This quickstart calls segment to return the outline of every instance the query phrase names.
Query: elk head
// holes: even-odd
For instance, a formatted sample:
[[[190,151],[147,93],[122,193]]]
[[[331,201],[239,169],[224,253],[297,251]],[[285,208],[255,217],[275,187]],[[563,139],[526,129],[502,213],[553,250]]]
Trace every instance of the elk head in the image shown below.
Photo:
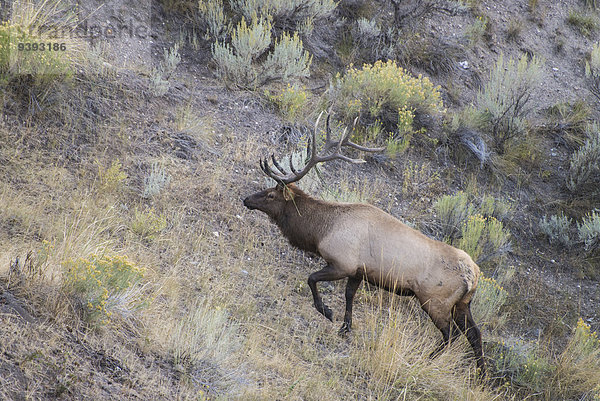
[[[364,163],[364,159],[354,159],[342,154],[341,147],[348,147],[365,152],[381,152],[386,148],[370,148],[359,145],[350,141],[347,127],[343,132],[340,139],[336,141],[331,139],[331,132],[329,124],[330,115],[327,116],[325,141],[321,153],[317,154],[317,141],[316,134],[323,111],[317,119],[307,145],[307,153],[310,157],[303,168],[299,172],[295,167],[290,156],[288,162],[290,173],[286,172],[272,153],[271,158],[273,167],[270,166],[268,158],[260,160],[260,166],[265,175],[277,181],[277,186],[255,193],[245,198],[244,205],[251,210],[258,209],[273,218],[280,216],[288,202],[293,200],[300,190],[294,184],[307,174],[313,167],[320,163],[338,159],[353,163]],[[357,119],[355,119],[353,129],[356,124]]]

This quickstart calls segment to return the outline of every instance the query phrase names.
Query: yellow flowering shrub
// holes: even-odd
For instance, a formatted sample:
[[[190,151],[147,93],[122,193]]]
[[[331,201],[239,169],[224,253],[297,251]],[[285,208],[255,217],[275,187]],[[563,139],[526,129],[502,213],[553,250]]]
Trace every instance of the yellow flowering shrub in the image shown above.
[[[280,90],[275,92],[270,92],[265,89],[265,95],[269,100],[275,104],[283,116],[289,121],[295,121],[297,117],[301,116],[306,105],[308,96],[306,90],[295,85],[288,84],[287,86]]]
[[[100,191],[111,193],[120,191],[123,188],[124,182],[127,178],[126,173],[122,170],[122,166],[121,162],[117,160],[113,160],[110,167],[104,167],[98,164],[98,175],[100,186]]]
[[[499,313],[502,306],[506,303],[508,296],[507,292],[497,281],[492,278],[484,277],[482,273],[480,277],[474,300],[472,306],[472,311],[476,321],[483,327],[490,326],[493,328],[499,328],[504,322],[504,317]]]
[[[439,89],[428,78],[421,75],[414,77],[401,67],[397,66],[395,61],[390,60],[386,62],[378,61],[373,64],[366,64],[360,69],[356,68],[351,65],[345,75],[337,74],[331,92],[334,102],[334,107],[336,111],[347,124],[351,124],[359,114],[369,122],[378,120],[386,127],[391,129],[401,136],[410,135],[413,130],[413,123],[416,113],[427,114],[435,114],[442,113],[444,109]]]
[[[80,258],[76,260],[68,260],[63,262],[64,278],[63,285],[66,290],[81,297],[85,304],[87,315],[90,321],[94,322],[107,323],[112,314],[110,310],[113,303],[117,302],[118,298],[142,279],[145,271],[128,260],[125,256],[102,256],[94,254],[87,258]],[[141,300],[136,306],[141,306]]]
[[[148,240],[152,240],[167,227],[167,222],[166,218],[163,214],[157,215],[153,209],[150,209],[144,212],[136,209],[130,227],[132,231],[144,239]]]

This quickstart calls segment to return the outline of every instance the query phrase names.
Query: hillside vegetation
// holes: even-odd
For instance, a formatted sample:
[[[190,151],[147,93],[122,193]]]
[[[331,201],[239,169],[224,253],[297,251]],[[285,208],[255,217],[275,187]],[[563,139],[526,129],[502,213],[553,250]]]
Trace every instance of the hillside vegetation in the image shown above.
[[[84,0],[77,6],[66,0],[0,2],[0,194],[0,399],[394,400],[600,400],[600,147],[600,7],[593,0],[544,1],[330,0],[165,0],[136,4],[118,1],[98,7]],[[441,336],[417,302],[363,284],[355,299],[353,332],[343,337],[336,334],[343,315],[345,282],[320,283],[321,292],[334,313],[333,325],[314,309],[306,277],[323,266],[319,257],[293,249],[264,214],[243,208],[242,198],[274,184],[259,169],[259,159],[271,154],[303,162],[311,129],[322,138],[324,127],[314,125],[320,113],[329,113],[335,135],[351,128],[353,142],[386,148],[377,155],[351,154],[368,162],[357,165],[337,161],[321,165],[300,181],[301,188],[324,200],[372,203],[429,236],[467,251],[483,270],[472,310],[482,330],[488,373],[484,379],[477,373],[469,344],[462,338],[431,360]],[[150,33],[143,41],[115,35],[106,27],[95,37],[74,34],[80,28],[112,21],[146,21]]]

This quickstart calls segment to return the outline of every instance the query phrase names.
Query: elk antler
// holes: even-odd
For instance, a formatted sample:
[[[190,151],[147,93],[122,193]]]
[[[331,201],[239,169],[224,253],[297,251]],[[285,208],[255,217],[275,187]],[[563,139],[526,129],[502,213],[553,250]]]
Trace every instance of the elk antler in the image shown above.
[[[337,159],[344,160],[351,163],[364,163],[364,159],[354,159],[344,155],[341,152],[341,146],[347,146],[365,152],[381,152],[386,148],[370,148],[358,145],[349,140],[349,135],[347,128],[345,128],[339,141],[332,141],[329,123],[330,116],[328,113],[326,124],[326,137],[321,154],[317,154],[317,144],[316,133],[318,129],[319,122],[323,113],[321,112],[315,123],[315,128],[312,132],[307,147],[307,151],[310,155],[310,158],[304,167],[298,172],[294,166],[290,155],[289,160],[290,173],[286,173],[285,169],[279,164],[274,155],[271,155],[272,163],[277,172],[269,165],[268,159],[260,159],[260,165],[262,170],[266,175],[279,182],[285,185],[298,181],[310,171],[313,167],[319,163]],[[353,129],[356,124],[358,117],[354,120]]]

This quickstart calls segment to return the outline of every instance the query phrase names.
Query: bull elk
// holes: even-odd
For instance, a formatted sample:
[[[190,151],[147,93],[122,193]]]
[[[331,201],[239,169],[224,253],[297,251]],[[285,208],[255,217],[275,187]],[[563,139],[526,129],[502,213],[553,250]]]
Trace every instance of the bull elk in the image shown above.
[[[471,314],[470,305],[477,286],[480,270],[467,253],[442,242],[434,240],[411,228],[389,214],[371,205],[328,202],[311,197],[294,184],[318,163],[339,159],[354,163],[365,162],[341,154],[341,147],[348,147],[365,152],[376,152],[384,149],[367,148],[351,142],[346,129],[338,141],[332,141],[327,117],[326,137],[322,152],[317,155],[316,134],[320,115],[308,145],[310,158],[301,170],[297,171],[290,158],[288,174],[272,154],[272,168],[267,159],[259,161],[262,171],[277,182],[276,186],[253,194],[244,199],[244,205],[251,210],[259,210],[267,214],[294,247],[320,255],[327,262],[326,267],[309,275],[308,282],[317,311],[333,322],[332,310],[324,304],[317,286],[318,282],[348,279],[345,292],[346,308],[341,333],[350,332],[352,325],[352,307],[355,294],[363,279],[374,285],[402,296],[415,296],[443,336],[443,340],[432,356],[437,354],[463,332],[473,349],[478,367],[484,375],[484,367],[481,334]]]

